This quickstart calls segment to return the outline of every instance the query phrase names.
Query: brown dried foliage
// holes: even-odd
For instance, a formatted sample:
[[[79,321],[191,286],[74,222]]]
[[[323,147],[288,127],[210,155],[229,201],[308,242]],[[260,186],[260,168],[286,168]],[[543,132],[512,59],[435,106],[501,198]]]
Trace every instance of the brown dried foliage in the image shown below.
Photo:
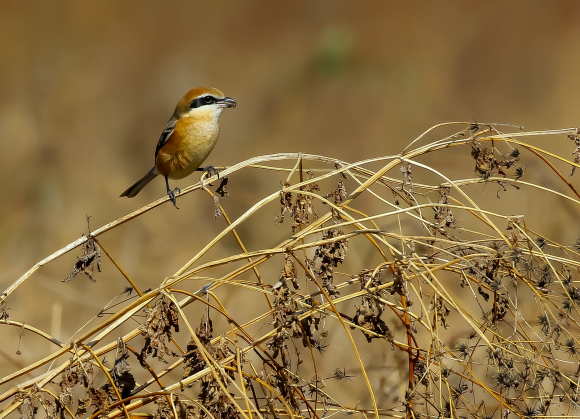
[[[230,400],[223,392],[220,385],[214,379],[203,379],[201,385],[201,390],[198,395],[198,399],[214,418],[219,419],[239,419],[239,413],[236,407],[232,404]],[[200,416],[203,418],[208,417],[208,415],[202,409]]]
[[[354,324],[363,328],[361,330],[369,343],[376,338],[384,338],[391,342],[394,337],[390,329],[381,317],[384,310],[384,305],[381,301],[384,297],[384,291],[379,288],[383,283],[382,276],[380,272],[373,276],[371,272],[364,270],[358,276],[361,287],[366,293],[362,298],[362,304],[358,305],[354,305],[356,312],[353,318]]]
[[[293,221],[292,228],[293,233],[296,233],[301,227],[309,224],[309,216],[312,215],[317,218],[316,213],[312,204],[313,199],[311,195],[298,193],[295,202],[292,201],[292,193],[287,191],[280,191],[280,203],[281,207],[280,212],[275,219],[275,223],[279,224],[283,223],[286,213],[289,213],[292,217]],[[312,182],[299,188],[302,191],[313,193],[321,190],[316,182]],[[290,186],[289,182],[284,182],[284,188]]]
[[[78,416],[117,417],[143,409],[158,419],[238,418],[244,416],[282,417],[319,418],[340,414],[376,418],[390,411],[404,412],[407,418],[440,417],[487,419],[511,415],[523,418],[572,416],[579,401],[580,344],[576,333],[580,320],[580,289],[576,284],[580,270],[580,239],[569,247],[530,229],[522,217],[506,216],[489,208],[496,200],[479,200],[485,211],[465,198],[466,185],[477,185],[500,174],[502,191],[522,177],[507,178],[506,171],[520,159],[518,151],[504,146],[515,142],[509,135],[495,136],[496,128],[473,123],[461,132],[386,160],[381,177],[364,165],[349,165],[349,177],[344,176],[346,164],[327,159],[330,169],[316,178],[308,173],[308,184],[293,188],[292,178],[303,179],[302,165],[313,156],[301,155],[280,194],[279,224],[289,215],[293,222],[287,239],[277,248],[267,247],[257,253],[245,252],[218,261],[186,264],[176,276],[165,278],[158,289],[125,301],[122,313],[101,313],[110,317],[83,335],[91,339],[106,330],[110,335],[127,319],[138,320],[138,309],[148,303],[145,320],[138,329],[146,342],[137,357],[147,377],[138,388],[129,364],[133,351],[124,344],[131,334],[109,344],[90,345],[100,358],[84,351],[88,341],[73,338],[67,363],[50,367],[45,383],[36,378],[4,394],[3,402],[15,397],[1,412],[18,410],[21,418],[32,419],[41,409],[49,419],[66,418],[69,410]],[[470,148],[480,177],[456,181],[440,180],[433,184],[413,183],[413,173],[426,167],[411,159],[422,154],[460,145]],[[264,305],[264,312],[254,319],[233,319],[221,299],[219,286],[236,286],[268,295],[268,306],[261,295],[250,303]],[[209,301],[193,337],[179,332],[179,313],[190,304],[202,304],[199,298],[187,297],[176,306],[176,284],[196,286],[196,296],[209,294],[221,308],[215,311]],[[100,267],[99,243],[89,234],[70,278],[81,272],[92,278],[94,266]],[[377,392],[367,374],[374,354],[359,352],[358,345],[366,340],[381,354],[387,346],[395,351],[387,354],[388,369],[380,363],[381,392]],[[322,377],[338,381],[349,392],[359,391],[362,381],[370,396],[361,397],[361,405],[345,406]],[[146,361],[152,357],[166,363],[178,341],[188,342],[183,358],[162,367]],[[542,192],[568,196],[570,205],[577,205],[575,191],[566,180],[562,191],[541,187]],[[343,355],[335,343],[346,334],[355,352]],[[580,161],[578,130],[566,130],[576,145],[572,167]],[[327,342],[327,320],[345,329]],[[267,259],[279,263],[267,276],[257,269]],[[220,197],[227,196],[224,179],[214,194],[217,216]],[[319,186],[340,177],[336,188],[323,196]],[[355,197],[371,196],[377,206],[356,206]],[[314,207],[329,202],[333,208],[318,219]],[[101,365],[101,356],[116,350],[115,362]],[[1,302],[0,318],[9,327],[7,303]],[[229,275],[211,269],[237,262]],[[434,209],[435,223],[426,220],[424,207]],[[255,269],[258,282],[240,276]],[[356,366],[362,373],[355,379],[346,373]],[[401,167],[404,176],[390,177],[389,171]],[[358,188],[350,197],[345,190],[351,184]],[[220,277],[198,290],[198,283]],[[457,237],[446,233],[447,228],[456,228]],[[52,397],[43,387],[57,387]],[[150,390],[163,380],[161,391]],[[22,334],[34,327],[22,324]],[[372,185],[372,194],[359,194]],[[279,281],[271,287],[265,277]],[[364,184],[372,175],[378,181]],[[369,217],[362,212],[375,207]],[[35,368],[14,374],[23,376]],[[359,245],[369,237],[367,247]],[[133,316],[120,317],[132,310]],[[314,280],[324,289],[312,286]]]
[[[162,362],[167,363],[165,356],[170,355],[176,356],[174,352],[169,349],[168,344],[171,340],[171,329],[173,326],[175,333],[179,332],[179,325],[178,312],[177,308],[173,302],[169,302],[163,297],[156,301],[155,305],[145,310],[146,314],[146,321],[138,328],[145,337],[145,343],[141,351],[139,360],[142,366],[146,368],[146,358],[150,355]]]
[[[204,316],[201,321],[199,326],[195,330],[196,335],[211,358],[216,361],[221,361],[234,353],[229,349],[227,340],[222,338],[219,342],[212,344],[211,341],[213,337],[213,323],[210,317]],[[195,340],[191,339],[187,346],[187,351],[184,356],[184,369],[183,378],[191,376],[207,367],[207,364]],[[234,374],[229,375],[233,377]]]
[[[322,285],[331,297],[339,296],[340,292],[333,284],[334,276],[334,270],[338,264],[343,262],[346,257],[348,246],[348,241],[346,238],[338,240],[334,240],[335,238],[344,235],[343,231],[336,228],[332,228],[324,233],[323,240],[333,240],[329,243],[321,245],[316,249],[312,263],[315,264],[317,259],[321,259],[319,268],[315,270],[316,276],[322,281]]]
[[[492,150],[484,146],[482,147],[477,141],[473,141],[471,154],[474,159],[476,164],[475,169],[476,171],[482,178],[487,179],[496,173],[505,177],[507,175],[504,170],[512,167],[519,159],[519,153],[517,150],[513,150],[508,159],[502,158],[498,159]]]
[[[435,214],[435,219],[437,224],[441,227],[455,227],[456,221],[453,215],[451,208],[446,206],[434,206]],[[439,186],[439,198],[438,203],[446,205],[450,204],[450,187]]]
[[[300,289],[300,286],[298,282],[297,274],[297,270],[291,255],[289,254],[284,254],[285,262],[284,267],[281,274],[280,279],[286,281],[288,280],[292,282],[294,289]]]
[[[77,261],[73,267],[71,274],[62,281],[65,282],[71,281],[77,274],[83,273],[93,282],[97,282],[93,277],[94,265],[96,265],[98,272],[101,272],[101,254],[99,245],[92,235],[88,234],[87,239],[83,246],[83,255],[77,257]]]

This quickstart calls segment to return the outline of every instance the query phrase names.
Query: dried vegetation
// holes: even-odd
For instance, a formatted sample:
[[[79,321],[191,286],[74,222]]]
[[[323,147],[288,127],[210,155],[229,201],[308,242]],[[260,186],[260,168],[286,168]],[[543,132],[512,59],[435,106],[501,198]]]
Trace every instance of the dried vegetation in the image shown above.
[[[519,207],[520,217],[495,212],[494,205],[504,193],[524,194],[537,189],[556,205],[564,200],[580,207],[580,196],[562,170],[579,167],[579,130],[499,133],[497,126],[453,123],[461,131],[421,146],[427,136],[436,133],[435,127],[411,143],[401,154],[352,163],[306,154],[278,154],[251,159],[224,170],[215,193],[206,189],[214,199],[216,216],[226,221],[228,226],[176,273],[160,281],[156,289],[141,292],[103,245],[107,232],[168,201],[167,197],[90,233],[42,261],[11,285],[1,296],[0,325],[15,325],[55,343],[55,353],[0,380],[14,386],[0,396],[2,417],[11,414],[24,418],[115,417],[250,419],[255,417],[326,418],[339,414],[365,418],[383,416],[401,418],[509,418],[560,417],[578,415],[580,372],[580,279],[580,240],[570,244],[548,239],[526,224],[526,207]],[[127,299],[112,312],[102,310],[98,325],[78,331],[70,342],[63,344],[42,331],[10,319],[10,295],[41,266],[78,247],[83,250],[66,282],[83,272],[93,282],[105,255],[128,281]],[[280,176],[281,186],[231,222],[221,204],[228,176],[235,180],[236,171],[258,166]],[[391,389],[399,399],[379,397],[380,383],[368,373],[369,363],[360,354],[361,344],[404,356],[400,368],[406,378]],[[272,229],[286,229],[288,238],[273,248],[263,236],[264,248],[247,252],[235,229],[257,212],[273,220]],[[239,287],[254,294],[253,304],[263,307],[262,314],[252,319],[232,318],[220,298],[220,287]],[[445,168],[420,164],[418,157],[452,148],[475,166],[460,179],[448,179]],[[573,161],[523,142],[523,138],[537,135],[549,135],[574,141]],[[241,252],[203,264],[197,261],[228,234],[234,234]],[[541,162],[535,168],[561,181],[559,190],[526,180],[524,158]],[[335,381],[367,395],[361,403],[351,406],[332,394],[328,383]],[[348,345],[358,370],[343,368],[332,355],[338,338]],[[277,262],[279,276],[267,280],[258,274],[262,263]],[[213,268],[231,266],[230,274],[213,276]],[[118,337],[118,325],[135,325],[132,331]],[[276,166],[282,160],[296,161],[291,170]],[[481,199],[483,188],[497,188],[490,198]],[[193,305],[204,308],[202,317],[193,316]],[[362,195],[374,204],[357,207]],[[184,190],[183,194],[202,188],[198,183]],[[369,260],[380,260],[370,266],[359,265]],[[136,370],[148,375],[137,381]],[[369,248],[378,259],[367,258]],[[275,202],[281,207],[276,217]]]

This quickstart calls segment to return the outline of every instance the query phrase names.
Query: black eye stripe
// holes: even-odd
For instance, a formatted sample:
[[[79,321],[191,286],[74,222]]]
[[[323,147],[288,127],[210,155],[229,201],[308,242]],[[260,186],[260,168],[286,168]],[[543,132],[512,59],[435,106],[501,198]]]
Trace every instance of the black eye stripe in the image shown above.
[[[216,98],[212,96],[202,96],[204,97],[197,98],[195,99],[191,102],[189,107],[193,109],[193,108],[197,108],[201,106],[208,105],[216,103],[219,99]]]

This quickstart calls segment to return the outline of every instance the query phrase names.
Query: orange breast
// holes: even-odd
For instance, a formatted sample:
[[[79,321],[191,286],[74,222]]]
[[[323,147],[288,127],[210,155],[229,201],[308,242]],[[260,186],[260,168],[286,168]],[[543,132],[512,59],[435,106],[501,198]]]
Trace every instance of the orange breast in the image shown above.
[[[217,122],[217,118],[209,118],[204,115],[200,115],[196,117],[188,117],[180,119],[165,145],[160,149],[156,159],[156,165],[157,169],[162,176],[166,176],[172,179],[181,179],[191,174],[205,161],[217,142],[219,134],[219,126]]]

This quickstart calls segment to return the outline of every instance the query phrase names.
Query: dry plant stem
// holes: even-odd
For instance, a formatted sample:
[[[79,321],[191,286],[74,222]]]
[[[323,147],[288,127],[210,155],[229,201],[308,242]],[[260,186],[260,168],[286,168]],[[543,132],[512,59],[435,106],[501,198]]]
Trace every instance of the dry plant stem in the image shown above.
[[[97,356],[95,354],[88,346],[84,345],[84,347],[91,355],[97,363],[106,376],[109,383],[112,387],[118,399],[118,400],[122,400],[121,394],[120,394],[118,389],[114,381],[108,371]],[[127,419],[129,419],[129,415],[123,404],[121,405],[124,414]],[[82,362],[78,364],[82,366]]]
[[[167,397],[171,406],[174,419],[179,419],[173,400],[173,394],[171,394],[167,396]]]
[[[152,377],[157,383],[161,390],[164,387],[159,378],[157,375],[146,361],[146,360],[141,361],[145,364],[146,368],[152,376]],[[136,357],[139,357],[139,353],[133,348],[129,345],[125,344],[127,349],[131,351]]]
[[[121,310],[101,325],[96,327],[95,330],[106,329],[97,336],[97,337],[87,344],[87,346],[93,346],[111,331],[142,308],[157,295],[158,291],[155,290],[150,292],[140,299]],[[41,360],[22,370],[3,378],[0,382],[0,384],[9,381],[53,360],[71,350],[74,345],[82,345],[84,341],[94,333],[90,332],[83,338],[79,338],[67,348],[63,348],[50,356]],[[24,383],[20,387],[25,387],[35,383],[41,388],[72,364],[67,361],[60,366],[34,379]],[[117,342],[116,340],[94,352],[98,355],[100,355],[116,348]],[[14,388],[0,396],[0,402],[14,394],[18,390]],[[136,330],[123,337],[123,341],[127,341],[140,334],[140,331]],[[81,358],[86,357],[86,351],[80,350],[85,352],[78,356]]]
[[[547,256],[537,244],[537,243],[530,238],[528,234],[522,227],[515,223],[515,228],[517,228],[527,239],[529,244],[533,245],[537,250],[537,251],[547,263],[554,275],[558,280],[563,289],[566,296],[571,302],[577,314],[580,315],[580,311],[577,304],[575,302],[571,297],[569,292],[564,285],[561,280],[560,276],[552,264]],[[572,339],[575,337],[571,335]],[[530,254],[532,251],[530,248]],[[558,320],[554,318],[556,321]]]
[[[231,230],[233,235],[241,249],[245,254],[247,251],[241,240],[241,239],[235,230]],[[229,227],[231,222],[224,209],[221,205],[219,207],[223,217]],[[254,266],[252,269],[259,283],[263,285],[263,280],[256,267]],[[271,310],[272,308],[272,304],[268,295],[264,295]],[[213,198],[214,194],[210,191],[206,190]],[[251,264],[252,259],[248,257],[248,260]],[[264,289],[264,286],[261,287]]]
[[[303,237],[316,227],[322,224],[330,219],[332,213],[328,213],[306,228],[301,233],[296,235],[290,240],[283,242],[278,248],[246,254],[228,258],[212,263],[212,265],[229,262],[250,256],[258,256],[267,253],[284,253],[291,249],[296,250],[302,247],[296,246],[291,247],[290,245]],[[201,271],[205,267],[202,265],[195,270],[183,273],[180,275],[175,275],[166,280],[163,286],[167,287],[175,284],[187,277]],[[209,245],[197,254],[198,255],[187,263],[180,271],[183,271],[209,250]],[[353,219],[340,208],[321,198],[323,201],[337,210],[348,219]],[[227,229],[223,231],[211,242],[216,242],[220,239],[231,229],[233,229],[233,224]],[[361,224],[353,220],[353,222],[358,229],[359,227],[364,234],[367,230]],[[247,218],[254,209],[252,208],[237,220],[236,223],[243,218]],[[384,257],[386,260],[386,257],[371,237],[367,236]],[[258,259],[255,263],[262,263],[265,259]],[[305,195],[310,195],[305,191],[300,191]],[[310,243],[308,246],[313,247]]]
[[[60,347],[62,348],[65,346],[59,340],[53,337],[41,330],[29,325],[22,323],[10,320],[0,320],[0,325],[4,325],[13,326],[26,330],[30,331],[42,337]]]
[[[36,264],[4,291],[0,296],[1,303],[40,267],[65,254],[84,243],[88,238],[83,237],[62,248]],[[128,221],[141,215],[168,201],[169,197],[164,197],[124,217],[118,219],[92,232],[91,236],[95,237],[121,225]],[[295,153],[283,153],[256,157],[237,164],[223,171],[221,175],[226,176],[242,168],[251,166],[257,163],[267,161],[277,161],[291,159],[297,159],[299,155]],[[310,181],[318,181],[333,174],[342,172],[356,166],[383,159],[369,159],[352,164],[347,164],[338,160],[314,155],[300,154],[301,158],[314,161],[344,163],[340,170],[333,171]],[[508,133],[505,137],[516,137],[520,136],[573,134],[577,131],[576,127],[568,129],[541,131],[526,133]],[[405,154],[405,158],[409,159],[417,155],[447,147],[460,145],[471,140],[458,141],[441,144],[437,146],[429,146]],[[397,164],[398,160],[387,166],[367,180],[364,185],[358,188],[355,196],[351,195],[346,205],[368,186],[380,178],[385,173]],[[183,189],[180,196],[201,188],[199,183]],[[580,167],[580,165],[542,150],[542,152],[576,167]],[[494,137],[478,138],[478,141],[491,141],[501,139]],[[511,142],[522,146],[525,144],[512,139]],[[218,177],[214,175],[207,182],[215,181]],[[395,157],[385,157],[390,159]]]
[[[117,408],[116,407],[129,401],[135,399],[147,400],[147,402],[151,402],[160,397],[170,396],[173,393],[169,392],[162,391],[160,392],[155,392],[147,394],[146,396],[140,395],[131,396],[124,399],[111,404],[109,407],[111,409]],[[101,415],[102,411],[100,410],[91,415],[88,419],[95,419]],[[125,406],[128,412],[129,412],[135,408],[131,409],[131,404]],[[134,417],[136,415],[130,415],[130,417]],[[105,417],[111,417],[109,413],[109,415]]]
[[[140,297],[144,296],[137,286],[129,277],[102,244],[103,243],[95,239],[95,240],[103,251],[123,276],[129,283],[131,286],[137,293]],[[172,336],[171,341],[182,354],[184,354],[183,350],[176,342]]]
[[[245,397],[247,400],[247,395],[246,390],[244,383],[242,371],[241,369],[241,365],[240,350],[236,339],[236,361],[237,371],[240,381],[240,386]],[[253,419],[252,412],[252,410],[249,401],[245,400],[248,413],[249,419]],[[258,406],[258,403],[256,401],[255,406]]]
[[[412,162],[416,166],[421,167],[434,173],[438,175],[454,188],[459,193],[472,205],[471,209],[479,212],[484,219],[486,223],[498,233],[499,237],[502,237],[508,246],[510,245],[509,241],[497,226],[487,217],[486,212],[481,210],[469,196],[460,188],[456,185],[448,178],[444,175],[438,171],[428,166],[421,164],[417,162]],[[405,159],[402,161],[411,162]]]
[[[408,351],[409,373],[409,378],[408,382],[409,392],[411,393],[414,387],[413,383],[414,377],[414,366],[415,358],[412,351],[413,343],[413,337],[411,329],[409,316],[407,312],[407,306],[404,295],[401,295],[400,298],[404,311],[404,325],[406,329],[408,342]],[[407,413],[409,419],[411,418],[412,409],[409,409]],[[409,399],[409,407],[412,407],[412,399]],[[416,348],[419,345],[415,342]],[[417,350],[417,358],[419,353]]]
[[[168,297],[173,301],[186,325],[201,354],[209,368],[214,378],[221,388],[221,389],[231,402],[243,416],[245,419],[249,419],[226,388],[218,372],[225,378],[226,376],[218,362],[214,360],[201,342],[194,331],[174,296],[168,293]],[[234,386],[235,382],[233,382]]]
[[[475,362],[475,350],[484,344],[521,364],[529,359],[535,368],[542,365],[549,371],[560,374],[558,384],[551,391],[540,387],[537,398],[551,400],[554,397],[564,397],[570,414],[574,386],[577,382],[576,376],[568,376],[564,368],[568,364],[577,364],[575,352],[579,343],[575,333],[579,327],[576,316],[580,315],[574,291],[569,285],[578,281],[567,282],[566,270],[579,269],[580,262],[569,257],[579,254],[548,239],[543,239],[551,245],[549,252],[530,236],[538,236],[525,226],[518,228],[523,241],[518,243],[503,233],[493,221],[501,221],[511,218],[477,206],[461,188],[466,185],[481,183],[482,179],[450,180],[437,170],[416,162],[414,157],[477,141],[479,143],[492,142],[492,150],[501,154],[494,141],[500,141],[506,145],[520,146],[532,153],[564,182],[577,198],[578,194],[572,185],[548,158],[579,168],[577,163],[515,139],[515,138],[535,135],[578,135],[578,129],[502,134],[489,124],[487,131],[470,132],[468,137],[460,138],[456,134],[414,149],[410,150],[411,144],[401,155],[369,159],[349,164],[321,156],[298,154],[283,154],[258,157],[229,168],[220,174],[225,175],[250,166],[288,172],[287,183],[298,170],[300,175],[300,183],[283,188],[286,192],[308,196],[314,200],[326,203],[344,219],[338,223],[330,224],[332,213],[328,213],[306,226],[300,225],[300,232],[274,248],[248,252],[236,232],[236,228],[268,204],[279,197],[279,190],[266,197],[231,224],[224,211],[224,218],[229,226],[178,271],[178,274],[165,280],[162,287],[136,299],[100,324],[73,341],[70,346],[52,340],[52,336],[34,328],[25,327],[62,347],[53,354],[1,380],[4,383],[73,351],[74,358],[32,380],[21,384],[0,396],[1,401],[21,390],[29,391],[34,384],[44,391],[43,387],[69,366],[83,367],[82,362],[90,361],[95,345],[149,304],[153,299],[184,280],[203,280],[195,275],[225,264],[246,260],[248,262],[195,293],[183,292],[189,296],[178,303],[171,295],[191,331],[191,327],[180,308],[200,299],[198,296],[205,292],[215,298],[218,306],[210,305],[227,318],[231,329],[224,336],[232,336],[236,348],[235,354],[217,362],[207,357],[208,367],[192,376],[167,386],[163,393],[167,397],[174,416],[177,414],[171,393],[182,386],[209,375],[221,374],[227,380],[223,372],[227,368],[239,374],[241,387],[232,380],[245,401],[247,410],[243,410],[234,402],[237,412],[245,416],[244,411],[251,415],[252,406],[259,416],[258,400],[253,392],[255,404],[248,399],[242,375],[248,376],[241,370],[241,361],[248,351],[265,352],[261,346],[283,329],[273,329],[255,340],[247,339],[247,346],[239,347],[235,334],[247,332],[243,328],[259,323],[272,312],[270,310],[242,325],[233,320],[212,290],[230,284],[263,293],[267,299],[271,293],[263,283],[256,267],[278,254],[326,246],[339,241],[364,235],[385,261],[387,260],[380,243],[386,246],[394,257],[401,254],[394,243],[402,243],[405,248],[417,244],[434,250],[431,259],[417,255],[412,247],[412,257],[399,262],[404,270],[405,280],[420,301],[421,313],[414,313],[403,297],[401,306],[378,296],[376,300],[388,305],[404,325],[407,332],[407,345],[395,340],[392,343],[409,354],[409,390],[420,391],[413,388],[413,373],[418,361],[426,364],[426,371],[420,379],[427,377],[431,368],[442,368],[442,364],[434,360],[431,345],[428,351],[420,347],[410,330],[411,318],[428,330],[430,341],[446,354],[442,359],[456,360],[462,366],[462,372],[451,372],[485,390],[503,409],[508,409],[520,417],[530,416],[519,411],[514,404],[525,398],[511,399],[509,406],[506,402],[511,391],[500,388],[500,392],[486,384],[495,377],[487,366],[485,375],[478,375],[477,369],[482,364]],[[550,319],[550,328],[556,326],[570,345],[570,361],[553,355],[552,348],[567,350],[562,340],[543,338],[534,330],[534,322],[518,311],[518,293],[513,300],[506,285],[492,289],[495,284],[482,279],[481,269],[470,272],[465,270],[482,261],[494,261],[495,243],[503,241],[510,251],[498,250],[495,259],[505,260],[501,268],[512,281],[526,285],[520,289],[527,289],[539,302],[540,308]],[[460,230],[478,235],[479,240],[457,240],[455,236],[437,237],[437,235],[407,236],[379,228],[378,222],[399,215],[417,221],[427,228],[440,228],[425,217],[428,208],[458,210],[491,229],[491,232],[477,231],[477,228]],[[454,351],[445,345],[444,335],[439,335],[437,310],[432,323],[422,297],[421,286],[418,291],[411,281],[427,285],[444,304],[450,304],[453,313],[459,313],[480,339],[471,348],[470,356],[462,362]],[[404,186],[400,180],[385,176],[404,161],[416,168],[434,173],[443,180],[442,185],[450,187],[454,194],[462,196],[463,204],[454,196],[449,197],[456,205],[437,203],[422,204],[420,198],[426,196],[418,192],[400,192]],[[439,270],[462,275],[478,302],[479,298],[471,284],[477,285],[479,293],[491,293],[494,313],[498,309],[498,294],[505,293],[506,320],[495,318],[490,322],[484,319],[480,323],[459,300],[448,292],[453,285],[449,285],[446,274],[437,277]],[[345,296],[331,300],[319,283],[313,278],[321,292],[294,294],[297,302],[306,309],[299,317],[299,322],[315,313],[325,313],[329,319],[338,319],[346,330],[358,356],[358,352],[347,326],[364,331],[367,336],[386,337],[355,324],[351,318],[339,312],[336,305],[362,296],[367,291],[350,292]],[[320,194],[304,191],[300,187],[346,173],[359,184],[343,203],[335,205]],[[520,250],[522,258],[545,265],[546,270],[557,279],[552,288],[544,291],[537,283],[538,279],[525,273],[519,265],[507,268],[509,252]],[[447,396],[440,396],[440,402],[449,397],[449,412],[454,418],[465,408],[470,415],[477,415],[475,396],[473,402],[453,387],[447,379],[439,375],[439,386],[435,386],[440,392],[442,387],[447,388]],[[214,247],[220,239],[232,231],[243,253],[197,266],[193,266],[211,248]],[[389,212],[366,215],[349,204],[365,191],[378,202],[395,208]],[[85,236],[41,261],[9,287],[0,298],[3,301],[38,268],[74,248],[88,239]],[[491,177],[487,181],[526,185],[559,197],[576,206],[580,203],[579,200],[547,187],[519,180]],[[136,217],[167,201],[167,198],[157,201],[92,233],[95,237]],[[315,170],[314,173],[323,173],[315,178],[303,181],[303,163],[308,161],[337,165],[335,170]],[[387,188],[399,197],[405,207],[397,207],[370,189],[375,184]],[[136,401],[109,416],[127,415],[127,412],[154,401],[155,397],[135,396]],[[157,374],[149,367],[152,377],[135,391],[144,389],[182,364],[182,358]],[[333,228],[356,228],[331,238],[307,243],[306,240]],[[296,160],[293,169],[280,169],[260,164],[269,161]],[[303,394],[297,388],[296,393],[312,415],[317,416],[318,391],[314,400],[315,405],[313,409]],[[235,279],[244,272],[253,270],[259,283],[249,283]],[[116,340],[94,351],[94,357],[116,349]],[[21,406],[21,398],[2,409],[0,418]],[[361,166],[372,162],[385,162],[380,170],[373,172]],[[438,190],[440,186],[415,184],[416,189],[428,193]],[[111,255],[103,248],[105,253],[138,293],[141,294]],[[327,302],[322,305],[316,301],[312,307],[305,300],[323,294]],[[373,270],[373,278],[384,266],[394,273],[394,263],[386,262]],[[256,380],[255,374],[249,378],[270,389],[284,403],[286,400],[266,383]],[[285,404],[286,413],[269,405],[272,414],[293,414],[289,406]],[[508,337],[501,332],[502,324],[509,324],[514,333]],[[139,334],[136,329],[121,338],[127,342]],[[392,282],[373,288],[373,293],[393,285]],[[184,194],[200,188],[199,183],[184,190]],[[314,276],[300,261],[298,261],[309,277]],[[374,398],[364,368],[362,370],[373,399]],[[76,345],[87,345],[76,353]],[[373,400],[375,416],[380,413]],[[353,284],[350,280],[336,289]],[[415,419],[414,409],[406,411]],[[457,249],[469,249],[469,255]],[[422,394],[418,394],[431,405],[431,402]],[[563,290],[556,294],[556,285]],[[0,324],[13,324],[4,320]],[[413,358],[413,348],[418,354]],[[372,223],[372,229],[364,224]],[[545,417],[556,417],[557,415],[544,415]],[[235,363],[234,367],[227,366],[229,363]],[[417,141],[425,137],[425,132]],[[568,267],[560,272],[560,267]],[[211,273],[206,278],[212,279]]]
[[[319,377],[318,369],[316,364],[312,347],[310,340],[310,338],[306,339],[306,341],[308,345],[309,351],[311,356],[314,373],[314,377]],[[316,411],[318,402],[318,392],[315,392],[314,408],[311,410],[314,412]],[[307,334],[307,332],[304,328],[302,324],[300,324],[300,328],[301,328],[303,333]],[[301,391],[299,395],[302,395]],[[298,387],[296,390],[297,390],[298,393]]]
[[[426,266],[423,261],[419,257],[419,262],[423,267],[428,274],[431,280],[421,272],[415,264],[411,262],[411,266],[419,272],[423,278],[439,296],[445,300],[449,304],[455,308],[462,316],[471,327],[476,331],[489,347],[493,347],[491,343],[483,333],[478,326],[469,315],[466,311],[461,309],[455,302],[443,286],[437,279],[433,271]],[[440,290],[440,289],[444,291],[444,295]],[[433,285],[437,283],[437,286]]]
[[[95,328],[76,340],[73,344],[81,345],[96,332],[101,331],[95,338],[86,345],[92,346],[99,342],[104,337],[126,320],[131,317],[157,296],[159,291],[155,290],[150,292],[138,300],[133,302],[128,306],[124,308]],[[47,363],[67,352],[71,350],[72,345],[68,348],[64,348],[25,369],[19,371],[0,380],[0,384],[11,380],[29,371]],[[66,362],[58,368],[42,375],[44,383],[51,381],[55,376],[62,372],[70,363]],[[106,347],[106,351],[116,348],[116,340]],[[5,399],[6,393],[0,397],[0,401]],[[136,331],[133,336],[137,336],[140,332]],[[99,354],[105,348],[101,348],[97,353]]]
[[[115,341],[114,345],[110,345],[108,349],[108,350],[112,349],[116,346],[116,342]],[[132,336],[135,336],[136,335],[134,332]]]
[[[55,401],[60,399],[53,393],[51,391],[44,389],[39,390],[44,393],[46,393],[53,397]],[[73,415],[70,409],[66,405],[62,405],[63,407],[71,417],[72,418],[76,417]]]
[[[226,312],[198,296],[192,293],[183,290],[175,289],[168,290],[173,293],[181,293],[189,296],[196,299],[202,303],[205,304],[224,316],[228,321],[230,323],[234,324],[236,328],[231,331],[232,336],[236,331],[242,332],[246,337],[252,341],[254,340],[249,333],[246,332],[243,326],[239,325],[233,318],[226,313]]]
[[[137,286],[129,277],[124,271],[121,267],[110,254],[103,245],[102,242],[95,239],[99,246],[119,271],[123,276],[129,283],[134,290],[136,291],[139,296],[143,295]]]
[[[554,166],[539,152],[537,148],[528,145],[520,142],[515,142],[525,148],[536,155],[546,163],[560,178],[575,194],[580,199],[580,195],[573,186]],[[548,154],[552,157],[557,158],[557,156],[542,150],[544,153]]]
[[[296,259],[296,260],[310,279],[316,284],[319,290],[324,296],[333,311],[341,323],[344,329],[347,334],[355,352],[358,361],[363,375],[367,385],[369,393],[371,397],[376,418],[378,419],[379,415],[378,408],[372,387],[369,380],[362,360],[358,351],[358,349],[350,332],[344,321],[342,315],[338,311],[332,300],[329,296],[324,289],[316,279],[314,275],[312,275],[310,271],[300,260]]]
[[[3,384],[21,376],[30,372],[54,360],[72,350],[72,345],[68,346],[70,347],[65,347],[52,354],[47,357],[28,366],[14,373],[2,378],[0,381],[0,384]],[[5,400],[8,397],[16,393],[17,389],[13,389],[5,393],[0,396],[0,402]],[[38,377],[22,384],[19,386],[28,386],[31,382],[35,381]]]
[[[115,348],[117,344],[116,341],[100,349],[95,353],[102,354],[106,352]],[[18,372],[18,375],[14,374],[3,379],[3,383],[10,380],[29,371],[31,369],[26,369]],[[138,335],[141,332],[134,331],[122,338],[125,341],[127,341]],[[52,356],[42,361],[42,364],[49,362],[56,357]],[[152,291],[146,295],[146,298],[154,298],[150,295],[158,293],[156,291]],[[64,363],[59,369],[58,373],[68,366],[68,363]],[[4,399],[14,392],[9,392],[8,394],[4,394],[0,399]],[[362,291],[361,293],[354,294],[354,296],[362,295]],[[180,304],[184,304],[187,302],[184,300]],[[448,263],[450,264],[458,262],[456,261]],[[382,288],[391,284],[385,284]],[[66,348],[62,353],[67,352]],[[139,301],[134,302],[138,303]]]

